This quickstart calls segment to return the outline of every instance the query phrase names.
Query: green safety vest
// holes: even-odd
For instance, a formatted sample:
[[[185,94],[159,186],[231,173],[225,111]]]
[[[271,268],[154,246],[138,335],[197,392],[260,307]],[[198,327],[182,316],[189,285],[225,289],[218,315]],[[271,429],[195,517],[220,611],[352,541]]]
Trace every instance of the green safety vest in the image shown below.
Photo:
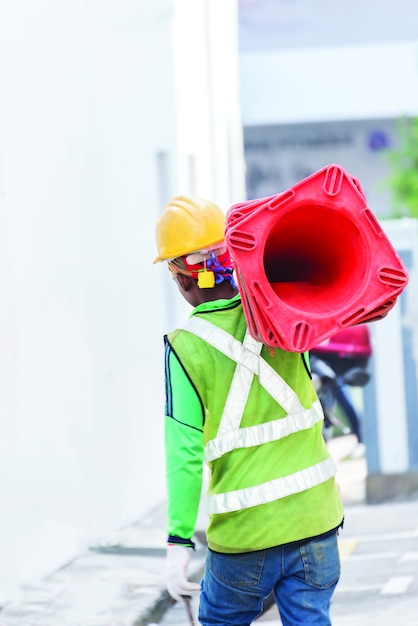
[[[342,521],[343,511],[335,480],[335,467],[322,436],[323,413],[301,355],[267,347],[253,339],[248,332],[239,300],[210,302],[196,309],[183,328],[168,336],[171,344],[192,382],[204,408],[205,420],[203,428],[205,457],[211,471],[207,501],[209,520],[207,535],[209,547],[220,552],[241,552],[261,549],[319,535],[337,527]]]

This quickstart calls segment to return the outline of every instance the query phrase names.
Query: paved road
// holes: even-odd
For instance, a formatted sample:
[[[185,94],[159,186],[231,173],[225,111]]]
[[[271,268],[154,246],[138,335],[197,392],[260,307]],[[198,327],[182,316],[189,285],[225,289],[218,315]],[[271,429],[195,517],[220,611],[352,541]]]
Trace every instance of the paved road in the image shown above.
[[[339,543],[342,562],[342,575],[332,603],[332,613],[333,626],[369,626],[374,623],[383,626],[418,626],[418,502],[410,502],[368,506],[364,505],[355,505],[346,507],[346,524]],[[178,603],[168,611],[160,622],[160,626],[187,626],[190,622],[184,605]],[[276,607],[272,607],[267,613],[255,622],[261,626],[276,626],[281,624]],[[197,616],[197,599],[192,604],[193,615]]]
[[[332,610],[333,626],[345,626],[350,624],[358,626],[369,626],[374,623],[380,626],[418,626],[418,502],[411,502],[371,506],[355,506],[346,508],[346,524],[340,540],[340,551],[342,562],[342,575],[333,599]],[[277,613],[277,609],[274,607],[256,622],[263,626],[280,624]]]

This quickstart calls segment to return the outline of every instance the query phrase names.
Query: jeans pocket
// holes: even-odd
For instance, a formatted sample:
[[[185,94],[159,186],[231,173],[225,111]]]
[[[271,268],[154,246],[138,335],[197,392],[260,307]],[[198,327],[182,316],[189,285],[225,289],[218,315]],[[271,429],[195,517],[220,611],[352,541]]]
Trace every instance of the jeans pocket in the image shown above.
[[[303,563],[306,583],[321,589],[325,589],[336,584],[340,575],[340,562],[336,532],[326,537],[315,539],[301,546],[300,551]]]
[[[255,586],[259,584],[261,577],[266,554],[264,550],[248,553],[232,554],[220,553],[209,550],[207,561],[207,565],[212,575],[220,581],[230,586],[238,588],[243,587]]]

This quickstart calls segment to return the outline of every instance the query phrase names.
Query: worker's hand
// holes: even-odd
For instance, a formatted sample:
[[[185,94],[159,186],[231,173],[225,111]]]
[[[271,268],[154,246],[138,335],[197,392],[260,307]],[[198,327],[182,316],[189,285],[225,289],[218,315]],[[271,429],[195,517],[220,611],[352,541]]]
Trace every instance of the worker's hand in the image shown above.
[[[165,581],[168,592],[173,599],[180,601],[183,596],[188,596],[200,590],[200,585],[187,580],[187,570],[191,555],[192,548],[177,544],[167,546],[167,552],[165,568]]]

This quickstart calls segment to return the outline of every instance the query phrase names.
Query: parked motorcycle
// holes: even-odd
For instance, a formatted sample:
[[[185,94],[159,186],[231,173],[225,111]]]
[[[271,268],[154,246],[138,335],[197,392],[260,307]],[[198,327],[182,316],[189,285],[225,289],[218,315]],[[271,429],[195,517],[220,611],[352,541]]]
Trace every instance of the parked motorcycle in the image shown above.
[[[337,404],[338,390],[345,386],[354,387],[363,387],[370,381],[370,374],[364,366],[353,366],[344,370],[342,374],[338,375],[328,362],[312,353],[310,359],[311,366],[312,380],[323,409],[324,415],[324,423],[323,432],[325,440],[328,441],[333,435],[336,430],[343,434],[347,434],[351,432],[351,428],[346,424],[342,422],[335,412]]]

